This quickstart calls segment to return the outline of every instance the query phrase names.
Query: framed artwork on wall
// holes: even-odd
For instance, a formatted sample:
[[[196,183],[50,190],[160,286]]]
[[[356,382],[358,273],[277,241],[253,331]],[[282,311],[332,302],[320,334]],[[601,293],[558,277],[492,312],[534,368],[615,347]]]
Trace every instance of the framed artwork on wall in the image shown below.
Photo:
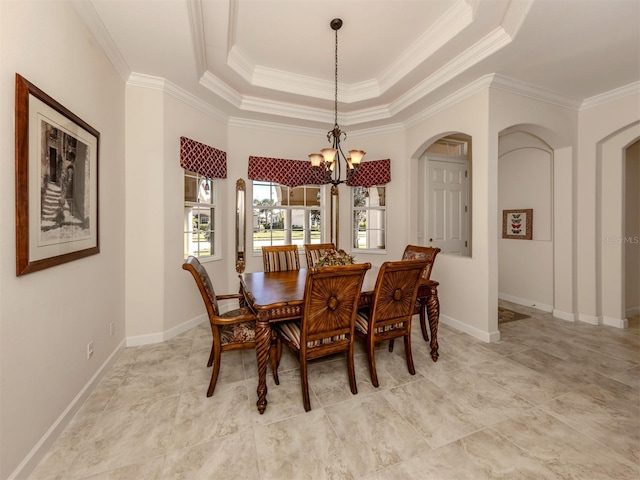
[[[502,238],[532,240],[533,209],[519,209],[517,210],[503,210]]]
[[[99,253],[98,186],[99,132],[20,75],[16,74],[15,132],[16,208],[16,276],[22,275]]]

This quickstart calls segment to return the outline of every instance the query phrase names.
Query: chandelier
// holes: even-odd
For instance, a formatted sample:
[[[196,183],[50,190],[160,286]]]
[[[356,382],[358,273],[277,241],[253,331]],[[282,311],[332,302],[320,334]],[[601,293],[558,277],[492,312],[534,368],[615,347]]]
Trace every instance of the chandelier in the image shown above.
[[[347,134],[339,128],[337,117],[338,113],[338,31],[341,27],[343,23],[340,18],[336,18],[330,21],[331,28],[335,31],[335,81],[334,128],[327,133],[327,140],[332,144],[332,148],[323,148],[320,153],[313,153],[308,155],[312,166],[316,168],[323,168],[328,174],[330,179],[330,183],[335,187],[340,184],[346,182],[355,172],[366,152],[362,150],[350,150],[347,158],[342,151],[341,144],[341,140],[346,140]],[[346,174],[346,179],[341,179],[341,158],[345,162]]]

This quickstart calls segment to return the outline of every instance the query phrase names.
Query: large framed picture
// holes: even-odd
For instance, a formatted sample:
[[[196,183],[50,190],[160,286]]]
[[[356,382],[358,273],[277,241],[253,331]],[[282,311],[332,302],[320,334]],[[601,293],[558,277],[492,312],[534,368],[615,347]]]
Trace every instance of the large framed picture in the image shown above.
[[[503,210],[502,238],[532,240],[533,209],[520,209],[518,210]]]
[[[99,157],[99,132],[17,73],[16,75],[15,131],[16,207],[16,276],[22,275],[99,253],[98,165]]]

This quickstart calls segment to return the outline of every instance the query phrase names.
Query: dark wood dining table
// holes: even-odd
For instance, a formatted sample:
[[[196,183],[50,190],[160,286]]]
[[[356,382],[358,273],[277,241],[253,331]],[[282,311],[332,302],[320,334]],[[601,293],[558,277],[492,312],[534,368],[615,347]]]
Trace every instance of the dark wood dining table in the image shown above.
[[[266,380],[270,349],[272,338],[271,323],[299,318],[301,318],[307,269],[273,272],[246,272],[239,275],[241,289],[247,304],[256,315],[255,346],[258,367],[257,408],[262,415],[267,405],[267,389]],[[438,354],[437,332],[439,317],[439,303],[437,293],[438,282],[426,279],[420,287],[418,294],[422,331],[425,340],[430,342],[432,360],[437,362]],[[358,308],[368,307],[371,302],[379,267],[373,267],[366,273]],[[428,319],[430,334],[430,341],[426,328],[425,315]]]

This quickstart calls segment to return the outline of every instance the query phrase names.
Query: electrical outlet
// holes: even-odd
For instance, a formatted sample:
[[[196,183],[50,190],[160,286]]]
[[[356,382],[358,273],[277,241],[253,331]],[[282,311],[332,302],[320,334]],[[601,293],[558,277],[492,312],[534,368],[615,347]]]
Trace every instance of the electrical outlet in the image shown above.
[[[91,340],[87,345],[87,359],[91,359],[94,353],[93,344],[93,343]]]
[[[113,320],[110,324],[110,336],[113,336],[115,332],[115,323]]]

